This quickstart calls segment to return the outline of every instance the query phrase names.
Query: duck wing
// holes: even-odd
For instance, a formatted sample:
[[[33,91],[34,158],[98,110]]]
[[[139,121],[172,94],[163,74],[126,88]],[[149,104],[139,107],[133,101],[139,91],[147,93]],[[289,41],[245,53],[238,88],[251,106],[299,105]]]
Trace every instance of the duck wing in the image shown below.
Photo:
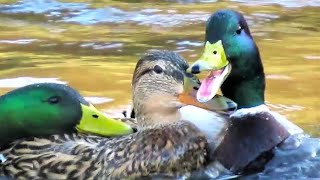
[[[48,138],[34,138],[17,142],[11,147],[2,152],[7,159],[0,167],[0,173],[11,176],[18,179],[86,179],[90,178],[107,179],[139,178],[160,175],[171,177],[181,176],[189,173],[194,170],[204,167],[207,163],[207,150],[208,146],[204,135],[194,126],[186,121],[172,125],[164,126],[157,128],[143,130],[127,136],[112,138],[90,137],[85,138],[76,134],[66,135],[55,135]]]

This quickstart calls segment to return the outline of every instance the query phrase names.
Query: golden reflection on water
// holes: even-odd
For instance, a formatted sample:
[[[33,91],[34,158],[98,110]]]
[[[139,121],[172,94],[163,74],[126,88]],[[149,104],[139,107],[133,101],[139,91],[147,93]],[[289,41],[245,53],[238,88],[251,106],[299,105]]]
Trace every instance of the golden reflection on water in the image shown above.
[[[320,46],[320,21],[317,15],[320,8],[316,7],[288,8],[275,5],[248,6],[244,4],[233,2],[221,2],[208,4],[152,3],[141,2],[135,3],[127,3],[123,1],[101,1],[90,4],[90,8],[115,7],[127,12],[138,12],[144,9],[155,9],[159,11],[150,11],[150,15],[158,15],[151,19],[123,22],[88,24],[68,23],[40,14],[29,14],[17,13],[13,14],[0,13],[0,79],[21,77],[54,78],[64,81],[81,92],[85,96],[92,96],[114,98],[113,102],[96,105],[106,111],[110,109],[121,109],[131,102],[131,79],[136,62],[143,53],[150,49],[161,49],[176,50],[191,63],[201,54],[201,42],[204,36],[204,20],[193,20],[198,14],[205,19],[217,9],[227,7],[242,11],[248,19],[254,37],[260,49],[267,77],[266,99],[272,109],[281,113],[313,135],[320,135],[319,129],[320,113],[318,109],[320,81],[320,54],[318,50]],[[0,88],[0,93],[6,93],[11,88]],[[168,21],[171,15],[173,22]],[[80,1],[63,1],[67,2],[82,2]],[[157,22],[165,21],[161,24]]]

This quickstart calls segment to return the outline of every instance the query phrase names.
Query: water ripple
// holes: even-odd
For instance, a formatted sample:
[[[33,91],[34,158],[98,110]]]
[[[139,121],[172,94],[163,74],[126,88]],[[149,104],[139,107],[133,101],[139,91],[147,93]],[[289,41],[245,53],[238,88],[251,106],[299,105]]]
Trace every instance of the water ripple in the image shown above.
[[[64,84],[68,84],[65,82],[58,79],[60,78],[44,78],[26,77],[17,77],[19,78],[14,78],[0,79],[0,88],[17,88],[32,84],[39,83],[53,83]]]
[[[35,41],[37,41],[37,39],[18,39],[16,40],[0,40],[0,45],[1,43],[10,44],[29,44]]]
[[[281,0],[283,1],[275,0],[268,0],[264,1],[258,0],[250,0],[252,1],[244,0],[232,0],[230,1],[244,3],[248,5],[273,5],[273,4],[282,6],[288,8],[299,8],[309,6],[316,6],[314,7],[320,6],[320,1],[316,0]]]
[[[113,98],[101,97],[97,97],[91,96],[89,97],[84,97],[86,101],[87,101],[92,104],[101,104],[111,102],[115,100]]]
[[[70,3],[60,2],[53,0],[48,0],[44,1],[38,0],[34,1],[30,0],[25,0],[19,2],[15,4],[4,5],[0,5],[0,12],[6,14],[43,14],[51,20],[53,21],[71,23],[77,23],[85,25],[88,25],[100,23],[122,23],[131,22],[136,23],[139,25],[157,25],[165,27],[170,27],[177,26],[183,24],[197,23],[206,21],[209,16],[208,13],[201,12],[185,14],[180,14],[175,11],[177,10],[171,10],[169,9],[165,11],[158,9],[145,9],[137,11],[127,11],[113,7],[107,7],[94,9],[89,7],[89,4],[83,3]]]
[[[93,49],[97,50],[106,49],[110,49],[119,48],[123,47],[123,43],[99,43],[92,42],[88,43],[84,43],[79,46],[85,48],[91,47]]]
[[[303,179],[320,179],[320,170],[319,172],[320,164],[320,158],[319,154],[320,150],[320,140],[316,138],[312,138],[308,136],[304,135],[299,135],[295,136],[292,136],[285,140],[280,147],[276,148],[275,152],[275,156],[267,165],[264,171],[241,179]]]
[[[210,14],[205,13],[189,14],[179,14],[175,13],[166,12],[166,14],[151,14],[150,15],[150,11],[140,10],[142,11],[126,11],[112,7],[104,7],[106,8],[92,9],[87,9],[79,11],[80,12],[73,13],[68,17],[64,17],[62,21],[67,22],[79,23],[86,25],[100,23],[118,23],[133,22],[139,25],[157,25],[165,27],[171,27],[183,24],[189,24],[193,22],[202,22],[206,21]],[[162,10],[153,9],[151,12],[159,12]],[[174,16],[172,14],[174,13]]]
[[[0,7],[0,11],[4,13],[10,13],[14,14],[19,13],[28,13],[41,14],[48,13],[52,15],[56,15],[59,16],[61,11],[65,10],[70,11],[76,11],[80,9],[88,8],[88,4],[82,3],[69,3],[61,2],[53,0],[22,0],[24,1],[20,1],[16,4],[1,5]]]

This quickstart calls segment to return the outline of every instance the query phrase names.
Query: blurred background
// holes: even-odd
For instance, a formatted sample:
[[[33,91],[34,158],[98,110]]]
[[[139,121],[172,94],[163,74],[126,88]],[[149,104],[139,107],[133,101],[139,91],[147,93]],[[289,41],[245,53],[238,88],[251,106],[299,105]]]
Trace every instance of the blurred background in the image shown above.
[[[320,136],[320,120],[319,101],[320,77],[320,15],[320,0],[273,0],[263,1],[253,0],[249,1],[241,0],[172,0],[165,1],[155,0],[59,0],[0,0],[0,95],[14,88],[37,82],[51,82],[66,83],[77,89],[99,108],[106,112],[116,114],[124,110],[131,101],[131,78],[136,62],[142,54],[151,49],[165,49],[175,51],[179,53],[190,62],[195,61],[201,54],[203,45],[205,22],[210,15],[218,9],[229,8],[242,12],[247,19],[253,35],[260,49],[267,77],[267,86],[266,97],[269,107],[281,113],[313,135]]]

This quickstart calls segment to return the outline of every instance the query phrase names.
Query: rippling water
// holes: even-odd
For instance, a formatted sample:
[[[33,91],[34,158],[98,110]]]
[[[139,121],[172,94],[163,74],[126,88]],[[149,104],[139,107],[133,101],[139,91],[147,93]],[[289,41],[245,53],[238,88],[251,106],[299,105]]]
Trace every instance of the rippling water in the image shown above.
[[[320,20],[319,16],[320,0],[271,0],[262,2],[257,0],[248,1],[238,0],[223,1],[215,0],[173,0],[163,1],[132,0],[96,1],[92,3],[82,0],[75,1],[67,0],[60,1],[50,0],[24,0],[20,1],[4,0],[0,6],[0,93],[4,93],[14,88],[31,83],[48,81],[53,82],[66,83],[74,87],[107,112],[119,112],[131,102],[130,85],[133,70],[140,55],[150,49],[166,49],[178,52],[190,62],[194,61],[200,55],[203,43],[205,22],[211,13],[220,8],[230,8],[243,12],[248,20],[253,35],[260,49],[267,76],[267,84],[266,97],[268,104],[271,108],[283,114],[314,136],[319,136],[320,111],[316,109],[319,103],[320,73]]]

